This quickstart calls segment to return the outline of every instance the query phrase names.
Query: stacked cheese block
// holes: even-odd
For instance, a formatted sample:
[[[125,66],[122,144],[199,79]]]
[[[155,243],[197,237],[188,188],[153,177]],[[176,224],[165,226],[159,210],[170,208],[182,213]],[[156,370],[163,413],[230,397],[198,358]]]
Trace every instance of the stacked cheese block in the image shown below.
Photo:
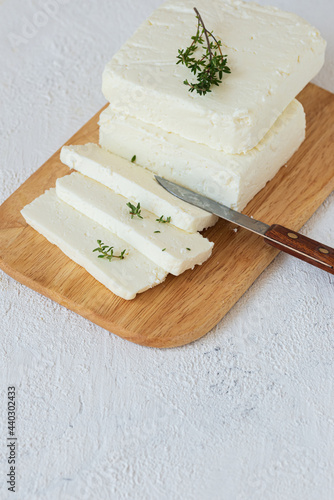
[[[204,96],[188,92],[183,80],[193,81],[194,77],[185,66],[175,64],[178,50],[189,46],[196,31],[196,21],[193,0],[169,0],[153,13],[106,66],[103,77],[103,92],[110,105],[100,118],[100,145],[125,158],[130,158],[129,140],[140,164],[160,175],[238,210],[242,210],[255,195],[277,172],[299,147],[305,136],[305,117],[302,105],[293,99],[318,72],[324,63],[325,43],[316,29],[296,15],[238,0],[197,0],[195,3],[208,29],[221,40],[223,53],[227,55],[231,74],[223,76],[223,83]]]
[[[158,185],[154,178],[155,173],[238,210],[242,209],[291,157],[305,138],[305,115],[302,105],[294,98],[320,69],[324,61],[325,42],[314,28],[296,15],[238,0],[198,0],[196,5],[209,29],[221,40],[232,73],[223,77],[223,83],[204,96],[188,92],[182,81],[192,78],[188,68],[176,64],[177,50],[188,46],[197,28],[192,0],[169,0],[153,13],[107,65],[103,77],[103,93],[111,105],[100,116],[100,146],[94,145],[63,147],[61,161],[77,172],[58,180],[56,188],[47,192],[22,211],[26,221],[117,295],[127,299],[163,281],[168,273],[178,275],[209,258],[213,244],[197,232],[216,223],[216,218],[171,196]],[[93,250],[98,239],[113,247],[114,256],[124,255],[124,259],[98,259]],[[128,203],[141,204],[140,218],[130,213]],[[137,165],[130,161],[135,153]]]

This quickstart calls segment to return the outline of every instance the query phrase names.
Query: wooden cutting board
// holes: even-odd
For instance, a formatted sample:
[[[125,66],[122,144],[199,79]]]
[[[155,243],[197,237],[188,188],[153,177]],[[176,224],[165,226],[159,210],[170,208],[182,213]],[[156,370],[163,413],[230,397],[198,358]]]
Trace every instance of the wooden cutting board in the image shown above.
[[[231,224],[221,220],[215,227],[206,231],[205,235],[215,243],[212,257],[203,265],[176,277],[170,275],[164,283],[140,295],[133,301],[126,301],[115,296],[93,278],[82,268],[63,255],[61,251],[28,226],[19,211],[47,189],[54,186],[57,178],[69,173],[68,168],[61,164],[58,151],[11,196],[0,208],[0,267],[16,280],[72,310],[113,333],[138,344],[157,347],[171,347],[187,344],[203,336],[218,323],[275,257],[279,252],[265,244],[264,240],[249,232],[240,229],[235,233]],[[273,180],[249,203],[244,212],[268,224],[277,223],[298,231],[334,189],[334,95],[310,84],[299,96],[307,115],[307,139],[285,168],[283,167]],[[81,144],[98,141],[98,113],[78,132],[66,144]],[[333,247],[333,241],[323,241]]]

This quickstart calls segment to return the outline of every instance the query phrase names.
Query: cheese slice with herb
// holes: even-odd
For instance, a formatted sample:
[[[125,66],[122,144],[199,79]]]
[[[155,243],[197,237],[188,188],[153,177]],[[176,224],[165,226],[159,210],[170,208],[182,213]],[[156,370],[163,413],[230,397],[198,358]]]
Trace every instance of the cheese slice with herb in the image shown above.
[[[227,154],[204,145],[195,143],[126,115],[121,115],[108,108],[100,115],[100,144],[105,148],[125,158],[129,158],[131,154],[128,145],[128,138],[131,137],[131,145],[137,153],[137,161],[146,168],[159,175],[237,210],[242,210],[247,204],[266,184],[290,158],[299,147],[305,138],[305,115],[302,105],[295,99],[278,119],[271,129],[257,146],[247,153],[236,155]]]
[[[232,74],[224,75],[221,85],[212,87],[212,92],[203,96],[189,91],[183,80],[196,81],[195,77],[188,68],[180,64],[176,66],[178,50],[187,48],[192,42],[191,37],[196,34],[197,26],[193,0],[169,0],[156,10],[139,28],[107,65],[103,75],[103,92],[115,112],[120,112],[179,135],[191,141],[233,154],[249,151],[260,142],[286,107],[319,71],[323,65],[326,44],[316,29],[297,15],[282,11],[276,8],[238,0],[197,0],[196,5],[207,27],[222,43],[223,54],[228,56],[227,62]],[[131,137],[131,149],[134,145]],[[197,52],[193,56],[199,58]]]
[[[193,233],[212,226],[217,222],[218,218],[171,195],[157,183],[152,173],[142,167],[106,151],[95,144],[91,143],[86,145],[72,146],[64,146],[61,151],[61,161],[69,167],[101,183],[134,203],[140,202],[142,207],[159,216],[164,212],[172,217],[173,224],[181,229]],[[128,136],[125,136],[130,161],[133,156],[133,151],[130,152]]]
[[[136,211],[128,207],[129,200],[97,182],[78,173],[74,173],[57,180],[56,189],[58,197],[85,215],[89,217],[127,242],[157,265],[172,274],[178,275],[191,268],[206,261],[211,255],[213,244],[198,233],[190,234],[174,226],[168,221],[169,213],[161,214],[159,219],[166,222],[158,222],[156,215],[144,209],[139,209],[137,215],[130,215]]]
[[[133,299],[137,294],[155,286],[164,281],[167,274],[164,270],[111,232],[62,201],[57,197],[55,189],[51,189],[25,207],[21,212],[27,223],[46,238],[50,242],[60,248],[65,255],[84,268],[96,279],[116,295],[127,300]],[[98,253],[93,251],[98,245],[96,240],[101,240],[106,244],[114,247],[114,254],[119,255],[126,250],[123,260],[115,258],[110,261],[98,257]]]

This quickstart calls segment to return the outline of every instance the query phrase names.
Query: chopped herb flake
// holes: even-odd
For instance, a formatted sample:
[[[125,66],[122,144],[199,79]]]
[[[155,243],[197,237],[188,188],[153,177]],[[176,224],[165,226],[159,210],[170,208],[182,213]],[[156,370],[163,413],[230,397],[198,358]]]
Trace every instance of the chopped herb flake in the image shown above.
[[[132,204],[129,202],[128,201],[127,205],[130,209],[130,211],[131,219],[132,219],[136,216],[141,219],[143,219],[143,217],[141,215],[141,207],[139,202],[137,205],[137,207],[136,207]]]
[[[171,221],[171,217],[167,217],[165,220],[163,215],[158,219],[156,219],[157,222],[162,223],[170,223]]]
[[[125,256],[126,249],[122,251],[120,255],[114,255],[114,247],[106,245],[100,240],[97,240],[99,247],[94,249],[93,252],[100,252],[100,255],[98,255],[98,258],[103,259],[107,259],[109,262],[114,258],[122,260],[125,258],[124,254]]]

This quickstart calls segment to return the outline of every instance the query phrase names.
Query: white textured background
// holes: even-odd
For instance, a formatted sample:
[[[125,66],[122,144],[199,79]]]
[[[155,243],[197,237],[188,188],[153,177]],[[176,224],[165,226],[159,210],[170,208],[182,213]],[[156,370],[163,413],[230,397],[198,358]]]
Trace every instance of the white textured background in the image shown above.
[[[0,416],[0,498],[36,499],[245,500],[334,500],[334,350],[333,277],[282,254],[257,281],[221,323],[203,339],[190,346],[164,351],[138,347],[120,339],[24,287],[0,272]],[[103,66],[143,19],[159,4],[160,0],[0,0],[0,204],[105,103],[100,90]],[[316,82],[334,92],[334,6],[332,0],[271,0],[275,5],[301,14],[315,24],[329,42],[326,65]],[[5,393],[8,385],[16,385],[18,398],[19,474],[17,495],[6,494]],[[333,194],[305,226],[303,233],[334,246]]]

